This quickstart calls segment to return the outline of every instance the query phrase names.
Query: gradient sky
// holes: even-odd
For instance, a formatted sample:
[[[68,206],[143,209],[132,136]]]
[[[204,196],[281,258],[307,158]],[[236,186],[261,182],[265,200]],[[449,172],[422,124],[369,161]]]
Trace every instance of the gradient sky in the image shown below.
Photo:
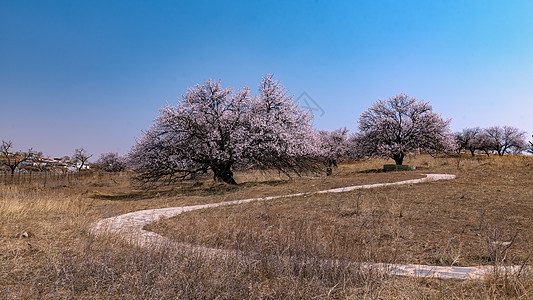
[[[16,150],[32,147],[51,156],[71,155],[75,148],[83,147],[96,158],[103,152],[126,153],[158,114],[158,109],[168,103],[173,104],[190,86],[208,79],[221,80],[222,85],[237,88],[249,85],[255,94],[262,75],[272,73],[296,98],[305,91],[325,112],[315,115],[315,128],[330,130],[345,126],[355,132],[359,115],[378,98],[387,98],[402,92],[430,102],[437,113],[452,120],[451,126],[454,131],[473,126],[512,125],[533,133],[533,1],[229,1],[225,2],[203,1],[22,1],[0,0],[0,139],[12,140]]]

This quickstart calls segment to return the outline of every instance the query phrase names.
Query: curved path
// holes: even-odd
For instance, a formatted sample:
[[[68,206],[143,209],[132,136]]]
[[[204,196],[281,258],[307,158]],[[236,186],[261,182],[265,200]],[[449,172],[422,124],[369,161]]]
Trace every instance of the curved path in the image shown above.
[[[101,220],[92,224],[89,229],[90,233],[96,235],[116,233],[131,243],[143,247],[149,247],[171,243],[169,239],[153,232],[143,230],[144,226],[161,219],[173,217],[185,212],[227,205],[233,205],[259,201],[264,201],[276,199],[326,193],[340,193],[356,190],[417,183],[440,180],[454,179],[456,175],[440,174],[427,174],[425,178],[401,181],[392,183],[383,183],[345,187],[313,192],[258,198],[189,206],[145,210],[133,212]],[[518,265],[495,271],[492,266],[459,267],[401,264],[369,263],[361,263],[361,267],[381,269],[395,275],[419,277],[453,278],[458,279],[480,279],[484,276],[492,274],[496,271],[501,272],[517,272],[521,269]],[[228,252],[232,250],[220,250],[185,244],[180,244],[184,246],[205,251],[207,253],[222,253]]]

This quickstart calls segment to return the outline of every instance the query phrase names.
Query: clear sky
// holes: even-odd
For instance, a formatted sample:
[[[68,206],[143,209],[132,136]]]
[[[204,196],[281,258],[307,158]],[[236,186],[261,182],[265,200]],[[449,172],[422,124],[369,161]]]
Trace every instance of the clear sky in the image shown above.
[[[190,86],[208,79],[220,80],[224,86],[240,87],[249,85],[254,93],[262,76],[271,72],[296,97],[305,92],[324,110],[315,115],[315,128],[329,130],[345,126],[355,132],[359,114],[379,98],[387,98],[402,92],[431,103],[435,111],[452,120],[452,130],[475,126],[512,125],[533,133],[533,1],[527,1],[269,1],[52,1],[22,1],[0,0],[0,139],[12,140],[17,150],[31,147],[51,156],[71,155],[75,148],[84,148],[96,156],[105,152],[126,153],[167,102],[173,104]]]

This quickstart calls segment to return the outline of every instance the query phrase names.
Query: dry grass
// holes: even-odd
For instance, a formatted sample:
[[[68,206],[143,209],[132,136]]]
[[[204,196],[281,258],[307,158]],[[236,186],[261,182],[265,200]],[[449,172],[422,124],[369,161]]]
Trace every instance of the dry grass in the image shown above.
[[[354,260],[365,253],[364,259],[375,261],[394,261],[402,263],[413,263],[466,266],[503,261],[519,264],[528,258],[533,247],[533,225],[530,221],[533,215],[533,185],[533,167],[524,166],[524,161],[508,159],[496,159],[476,161],[466,161],[460,171],[438,165],[435,169],[458,174],[457,180],[357,191],[340,194],[318,195],[197,211],[151,225],[148,228],[187,243],[205,245],[209,247],[243,249],[280,255],[284,253],[299,253],[326,258]],[[377,182],[382,180],[383,173],[363,174]],[[404,175],[400,173],[388,173],[395,176]],[[448,160],[444,160],[440,162],[451,164]]]
[[[466,281],[395,278],[370,270],[363,270],[347,262],[365,260],[466,265],[477,263],[519,263],[527,258],[532,245],[531,226],[533,191],[533,159],[521,157],[461,159],[459,171],[455,158],[408,157],[405,163],[418,165],[418,171],[385,173],[377,172],[384,160],[370,160],[341,165],[332,177],[298,178],[290,180],[281,176],[256,172],[238,173],[236,180],[242,185],[235,187],[213,182],[210,178],[149,191],[134,188],[127,174],[114,176],[102,175],[89,176],[67,184],[28,184],[21,186],[0,186],[0,298],[15,299],[37,298],[42,299],[75,298],[105,299],[112,298],[164,299],[185,298],[301,298],[390,298],[530,298],[533,291],[531,275],[509,276],[500,275],[483,281]],[[458,180],[343,194],[296,198],[191,212],[151,227],[179,240],[217,247],[240,249],[247,257],[243,259],[236,254],[221,258],[206,258],[201,253],[163,247],[151,251],[136,249],[114,239],[95,239],[87,234],[88,224],[99,219],[141,209],[178,206],[318,190],[343,186],[417,178],[423,172],[458,174]],[[511,240],[517,234],[510,248],[494,242]],[[322,258],[338,259],[345,262],[333,264]]]

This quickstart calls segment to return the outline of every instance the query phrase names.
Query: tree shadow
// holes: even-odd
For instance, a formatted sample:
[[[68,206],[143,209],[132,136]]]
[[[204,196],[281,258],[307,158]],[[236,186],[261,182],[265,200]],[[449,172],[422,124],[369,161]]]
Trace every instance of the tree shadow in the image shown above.
[[[382,168],[378,168],[380,169],[370,169],[358,171],[357,173],[365,174],[370,173],[381,173],[388,172]]]
[[[163,185],[152,188],[146,188],[138,187],[133,190],[121,192],[115,191],[95,191],[91,198],[100,200],[117,201],[135,201],[142,200],[165,197],[189,196],[204,196],[223,195],[241,190],[241,189],[252,188],[258,186],[265,186],[274,187],[286,184],[291,180],[276,179],[271,180],[243,182],[237,185],[233,185],[220,182],[208,182],[205,180],[182,182],[169,185]]]
[[[179,194],[178,191],[168,190],[144,190],[140,191],[132,191],[123,193],[109,194],[105,194],[97,193],[89,197],[95,199],[101,200],[118,201],[134,201],[154,198],[174,196]]]

